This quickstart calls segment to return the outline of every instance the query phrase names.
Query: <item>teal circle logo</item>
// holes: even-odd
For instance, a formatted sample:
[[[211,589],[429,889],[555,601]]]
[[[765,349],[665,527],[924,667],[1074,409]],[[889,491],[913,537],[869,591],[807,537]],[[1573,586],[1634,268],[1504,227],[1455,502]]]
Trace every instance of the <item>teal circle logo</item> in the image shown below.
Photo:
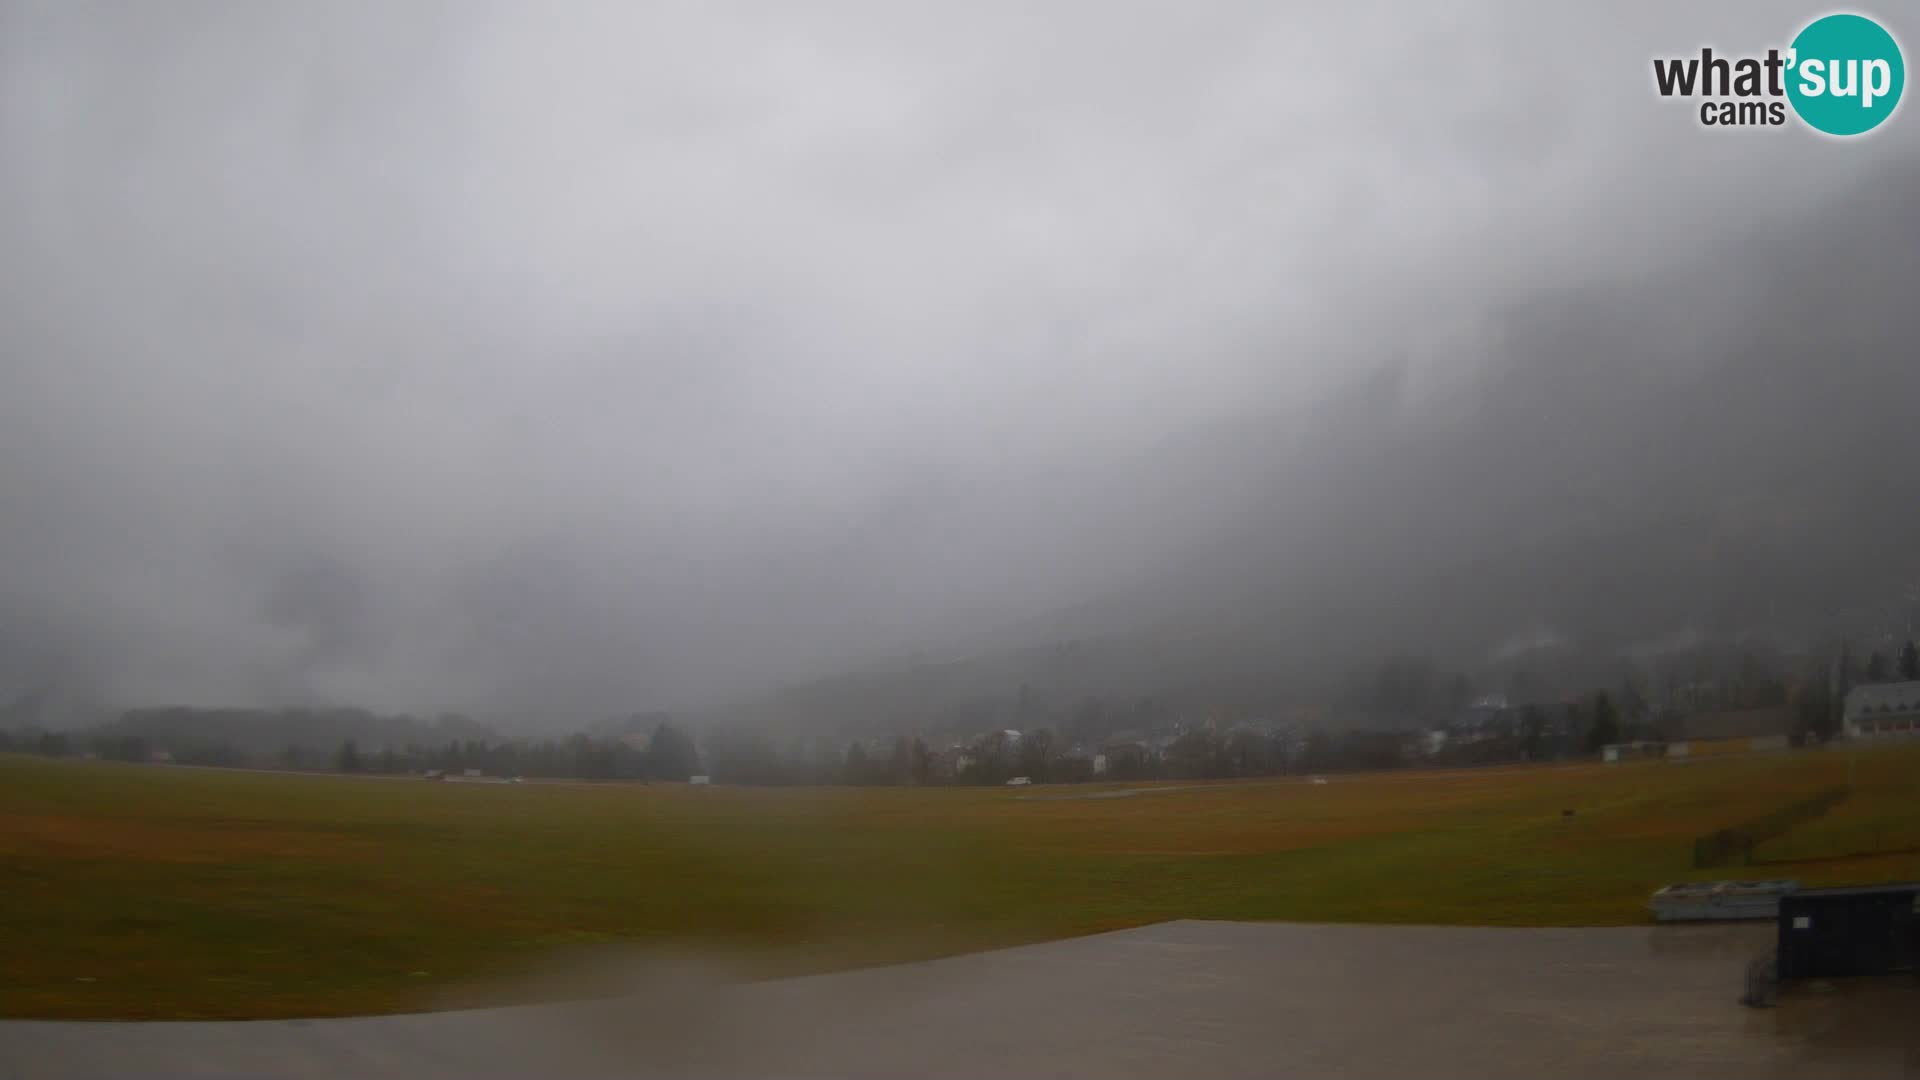
[[[1828,135],[1849,136],[1867,133],[1887,119],[1898,105],[1904,86],[1904,61],[1897,43],[1889,32],[1872,19],[1854,14],[1834,14],[1820,18],[1802,29],[1792,43],[1787,95],[1796,113],[1811,127]]]

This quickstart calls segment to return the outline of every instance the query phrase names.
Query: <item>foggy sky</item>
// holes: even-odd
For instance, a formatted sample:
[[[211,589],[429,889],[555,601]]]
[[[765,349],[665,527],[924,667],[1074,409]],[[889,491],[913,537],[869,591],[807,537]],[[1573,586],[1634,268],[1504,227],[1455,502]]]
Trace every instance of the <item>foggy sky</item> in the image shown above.
[[[909,651],[971,650],[1048,634],[1259,625],[1259,645],[1311,655],[1454,631],[1453,648],[1491,650],[1538,633],[1602,635],[1617,643],[1751,622],[1741,598],[1779,583],[1812,624],[1837,592],[1871,591],[1915,534],[1914,305],[1920,134],[1910,105],[1869,138],[1827,141],[1799,128],[1715,133],[1651,89],[1651,57],[1783,45],[1815,11],[1789,3],[1550,5],[1001,5],[0,3],[0,679],[15,687],[60,679],[120,701],[261,704],[314,701],[568,717],[706,701]],[[1855,516],[1854,546],[1832,543],[1832,513]],[[1867,559],[1841,590],[1819,569]]]

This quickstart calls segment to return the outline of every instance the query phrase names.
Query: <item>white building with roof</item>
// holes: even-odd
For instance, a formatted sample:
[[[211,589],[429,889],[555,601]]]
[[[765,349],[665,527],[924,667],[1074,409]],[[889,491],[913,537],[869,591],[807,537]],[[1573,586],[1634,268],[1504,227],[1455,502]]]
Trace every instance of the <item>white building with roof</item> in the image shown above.
[[[1848,692],[1843,707],[1843,730],[1849,738],[1870,738],[1920,734],[1920,680],[1857,686]]]

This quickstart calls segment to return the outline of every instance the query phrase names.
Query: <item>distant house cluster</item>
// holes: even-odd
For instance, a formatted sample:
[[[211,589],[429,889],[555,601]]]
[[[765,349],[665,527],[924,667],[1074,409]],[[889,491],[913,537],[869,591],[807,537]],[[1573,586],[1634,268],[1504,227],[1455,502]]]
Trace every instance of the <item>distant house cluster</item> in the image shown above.
[[[1654,757],[1683,758],[1708,755],[1785,750],[1790,746],[1794,718],[1791,710],[1784,705],[1742,709],[1715,710],[1669,719],[1663,737],[1629,741],[1602,747],[1602,759],[1608,763]]]

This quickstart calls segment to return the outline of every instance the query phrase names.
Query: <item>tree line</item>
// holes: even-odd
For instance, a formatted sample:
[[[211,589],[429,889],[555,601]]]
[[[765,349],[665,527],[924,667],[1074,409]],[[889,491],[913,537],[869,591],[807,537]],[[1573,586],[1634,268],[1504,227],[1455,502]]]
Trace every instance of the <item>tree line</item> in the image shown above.
[[[144,722],[132,728],[117,724],[82,732],[0,731],[0,749],[59,757],[80,755],[125,762],[167,761],[179,764],[398,774],[459,774],[472,769],[491,776],[588,779],[685,780],[702,769],[694,739],[669,721],[662,721],[647,740],[578,734],[563,739],[523,740],[480,736],[436,742],[375,743],[351,735],[328,747],[302,732],[275,748],[263,747],[257,735],[243,743],[224,740],[190,724],[159,731]]]
[[[93,729],[66,733],[0,726],[0,750],[190,764],[392,773],[480,771],[493,776],[670,781],[706,773],[717,783],[760,785],[1002,784],[1017,777],[1056,783],[1104,779],[1197,779],[1553,760],[1594,753],[1607,743],[1661,739],[1675,717],[1689,712],[1785,706],[1792,710],[1795,736],[1824,740],[1837,732],[1841,700],[1852,684],[1920,677],[1920,650],[1911,640],[1888,656],[1876,651],[1860,661],[1846,648],[1801,662],[1804,671],[1752,652],[1667,661],[1646,680],[1629,671],[1615,692],[1595,692],[1572,702],[1515,704],[1481,727],[1462,720],[1483,709],[1474,680],[1411,654],[1386,657],[1373,668],[1356,668],[1321,718],[1281,724],[1234,722],[1233,716],[1262,713],[1250,705],[1212,709],[1198,692],[1159,692],[1121,701],[1089,697],[1061,700],[1025,683],[1011,696],[974,698],[919,734],[850,738],[771,738],[764,727],[708,723],[699,745],[663,713],[640,714],[599,723],[591,732],[546,739],[502,738],[485,724],[451,713],[425,720],[352,709],[213,709],[178,707],[135,709]],[[1510,694],[1530,693],[1537,680],[1521,668],[1505,680]]]
[[[701,774],[718,783],[767,786],[827,785],[998,785],[1020,776],[1037,783],[1076,783],[1094,780],[1210,779],[1401,768],[1416,765],[1470,765],[1569,757],[1641,733],[1624,722],[1608,694],[1604,691],[1555,715],[1533,705],[1455,745],[1427,747],[1427,732],[1310,729],[1306,733],[1204,724],[1161,735],[1074,748],[1050,728],[999,730],[935,752],[919,736],[853,741],[838,751],[815,739],[803,752],[779,748],[761,732],[722,727],[708,732],[704,748],[668,718],[657,721],[650,736],[575,734],[561,739],[503,739],[480,736],[442,741],[373,742],[350,736],[329,748],[303,738],[263,751],[257,738],[245,746],[227,742],[174,714],[175,725],[159,729],[151,717],[77,733],[0,731],[0,749],[58,756],[85,754],[110,760],[386,774],[460,774],[470,771],[496,777],[682,781]]]

